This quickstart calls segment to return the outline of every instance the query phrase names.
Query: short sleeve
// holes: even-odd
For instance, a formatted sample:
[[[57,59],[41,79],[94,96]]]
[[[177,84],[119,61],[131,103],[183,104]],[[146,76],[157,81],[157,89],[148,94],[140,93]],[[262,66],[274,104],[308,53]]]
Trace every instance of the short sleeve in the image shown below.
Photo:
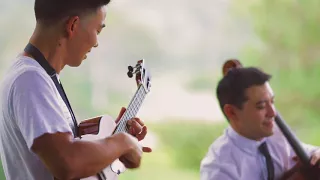
[[[51,81],[50,77],[43,73],[36,71],[26,71],[19,76],[14,82],[11,91],[11,106],[14,110],[12,112],[17,125],[21,132],[26,142],[29,149],[32,147],[34,139],[46,133],[67,132],[73,133],[72,132],[71,128],[63,115],[63,111],[59,103],[57,95],[55,91],[53,82],[49,82]]]
[[[309,156],[311,156],[314,152],[315,151],[318,149],[319,149],[319,147],[309,144],[303,143],[302,141],[302,147],[305,149]]]

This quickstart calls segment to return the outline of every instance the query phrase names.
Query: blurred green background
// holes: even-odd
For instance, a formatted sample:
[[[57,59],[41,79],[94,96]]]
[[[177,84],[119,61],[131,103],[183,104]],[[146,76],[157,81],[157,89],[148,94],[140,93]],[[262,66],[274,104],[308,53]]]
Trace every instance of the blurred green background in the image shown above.
[[[141,168],[127,171],[119,180],[151,180],[174,179],[194,180],[199,179],[199,165],[209,146],[223,131],[227,125],[216,102],[215,91],[217,82],[221,76],[222,63],[228,58],[239,58],[245,66],[258,66],[273,75],[271,83],[276,95],[276,106],[292,129],[302,141],[319,146],[320,86],[317,81],[320,76],[320,13],[319,9],[320,1],[314,0],[297,1],[281,0],[219,0],[213,1],[207,0],[193,1],[189,0],[141,1],[115,0],[110,4],[106,20],[107,28],[101,33],[99,48],[93,50],[86,61],[77,69],[66,67],[60,76],[79,121],[100,114],[109,114],[115,117],[122,106],[127,105],[136,89],[134,80],[126,77],[127,65],[134,65],[141,57],[145,59],[153,78],[151,91],[148,95],[138,115],[144,120],[149,129],[149,134],[143,143],[152,147],[154,152],[144,155]],[[0,1],[0,73],[1,77],[16,55],[24,48],[34,27],[33,1],[29,0]],[[2,172],[0,172],[0,179],[5,179]]]

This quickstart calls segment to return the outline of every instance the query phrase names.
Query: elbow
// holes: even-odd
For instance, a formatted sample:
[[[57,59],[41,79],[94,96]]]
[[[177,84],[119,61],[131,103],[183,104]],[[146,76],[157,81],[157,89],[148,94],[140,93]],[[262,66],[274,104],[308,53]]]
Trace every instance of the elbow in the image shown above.
[[[55,177],[55,178],[63,180],[67,180],[78,179],[80,178],[80,176],[79,172],[82,172],[80,171],[78,171],[77,164],[72,158],[67,158],[62,161],[61,162],[54,171],[53,173]]]

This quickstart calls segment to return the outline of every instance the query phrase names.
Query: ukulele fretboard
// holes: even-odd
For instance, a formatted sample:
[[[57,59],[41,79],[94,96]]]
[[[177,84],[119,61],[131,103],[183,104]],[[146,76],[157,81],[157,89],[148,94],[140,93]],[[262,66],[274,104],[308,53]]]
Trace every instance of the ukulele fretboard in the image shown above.
[[[139,110],[146,95],[146,92],[143,86],[144,85],[140,85],[128,106],[125,113],[123,115],[119,122],[117,127],[114,133],[125,132],[128,130],[126,125],[127,123],[127,121],[136,116],[136,115]]]

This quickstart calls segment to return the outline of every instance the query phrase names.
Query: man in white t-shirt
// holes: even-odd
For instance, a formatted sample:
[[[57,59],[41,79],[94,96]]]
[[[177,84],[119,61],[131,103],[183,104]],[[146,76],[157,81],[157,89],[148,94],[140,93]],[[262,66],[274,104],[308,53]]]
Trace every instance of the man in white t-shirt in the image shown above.
[[[36,27],[27,47],[15,60],[5,75],[1,85],[0,142],[0,154],[6,178],[12,180],[44,180],[56,178],[61,179],[78,179],[94,175],[119,158],[127,168],[136,168],[140,166],[142,152],[151,152],[150,148],[140,146],[137,140],[142,140],[147,133],[147,129],[139,118],[134,118],[129,121],[131,135],[124,133],[119,133],[103,139],[92,141],[83,141],[73,138],[78,135],[74,115],[68,101],[63,92],[58,75],[66,65],[73,67],[79,66],[91,49],[98,46],[97,36],[105,25],[106,7],[110,0],[35,0]]]

